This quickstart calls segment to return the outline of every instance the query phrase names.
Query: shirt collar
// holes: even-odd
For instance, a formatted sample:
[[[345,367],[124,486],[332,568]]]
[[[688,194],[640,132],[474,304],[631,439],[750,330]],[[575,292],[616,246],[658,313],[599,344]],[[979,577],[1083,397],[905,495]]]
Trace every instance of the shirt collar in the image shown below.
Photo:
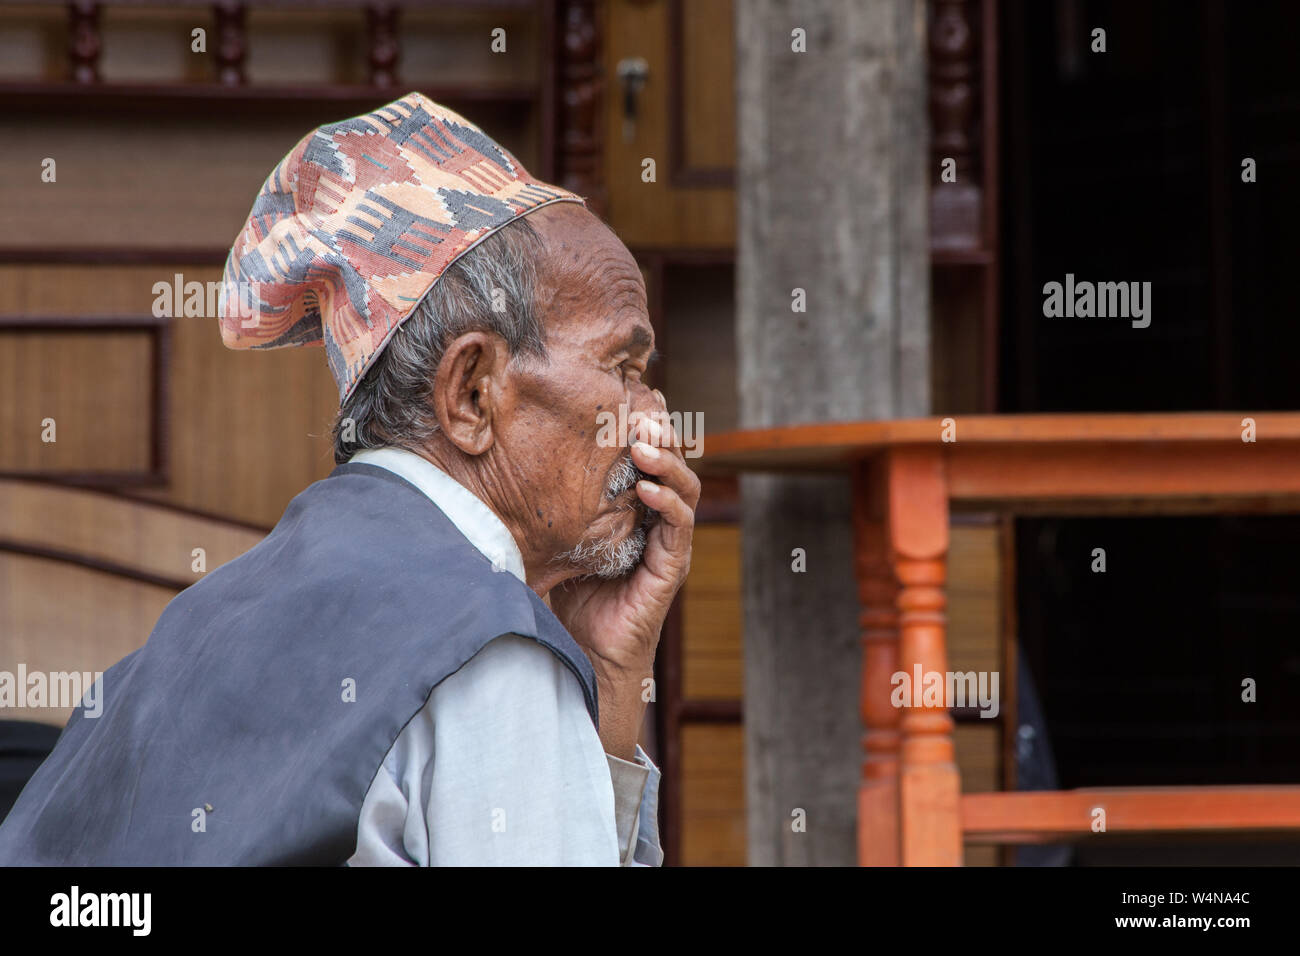
[[[429,498],[448,518],[473,546],[492,562],[494,570],[507,571],[526,584],[521,553],[510,531],[482,500],[431,462],[416,453],[398,447],[386,447],[377,449],[364,449],[353,455],[348,462],[368,464],[384,468],[410,482]]]

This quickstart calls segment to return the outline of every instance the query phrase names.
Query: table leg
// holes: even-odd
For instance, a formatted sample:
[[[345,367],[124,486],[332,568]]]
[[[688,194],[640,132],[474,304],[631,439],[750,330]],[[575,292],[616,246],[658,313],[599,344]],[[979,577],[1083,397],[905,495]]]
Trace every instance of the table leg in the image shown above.
[[[854,475],[853,504],[855,543],[855,566],[861,610],[859,617],[862,647],[861,718],[865,727],[863,742],[864,757],[858,804],[858,858],[861,866],[898,866],[900,861],[899,816],[899,710],[890,704],[891,677],[898,669],[898,587],[892,566],[885,517],[883,471],[873,463],[860,464]]]
[[[889,540],[893,569],[900,586],[897,601],[899,612],[899,669],[911,684],[911,700],[902,708],[899,780],[899,829],[902,865],[961,866],[960,785],[952,738],[953,725],[942,691],[927,703],[923,695],[927,675],[936,674],[946,687],[945,584],[948,543],[948,504],[945,467],[940,449],[907,446],[887,451],[884,463]],[[922,687],[914,686],[917,673],[921,675]]]

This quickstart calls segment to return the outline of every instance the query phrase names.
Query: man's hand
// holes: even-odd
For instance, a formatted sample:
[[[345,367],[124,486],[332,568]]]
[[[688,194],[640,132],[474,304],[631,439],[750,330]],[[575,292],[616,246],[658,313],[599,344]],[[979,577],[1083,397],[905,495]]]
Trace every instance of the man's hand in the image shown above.
[[[551,592],[551,608],[591,659],[599,691],[600,735],[605,750],[613,756],[632,760],[653,674],[653,664],[662,626],[672,601],[689,571],[695,511],[700,495],[700,481],[686,465],[680,444],[669,422],[633,413],[632,462],[656,481],[638,481],[638,498],[661,517],[648,531],[643,560],[628,577],[616,580],[589,578],[568,582]],[[656,392],[662,406],[664,397]]]

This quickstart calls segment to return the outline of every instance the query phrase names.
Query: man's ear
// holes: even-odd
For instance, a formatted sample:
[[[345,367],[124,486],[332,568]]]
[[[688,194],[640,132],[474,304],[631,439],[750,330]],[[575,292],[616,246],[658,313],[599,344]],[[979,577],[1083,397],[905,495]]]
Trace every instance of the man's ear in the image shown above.
[[[509,358],[508,347],[501,337],[486,332],[476,331],[457,336],[447,347],[437,369],[432,397],[440,428],[444,435],[467,456],[479,456],[491,448],[495,440],[495,431]]]

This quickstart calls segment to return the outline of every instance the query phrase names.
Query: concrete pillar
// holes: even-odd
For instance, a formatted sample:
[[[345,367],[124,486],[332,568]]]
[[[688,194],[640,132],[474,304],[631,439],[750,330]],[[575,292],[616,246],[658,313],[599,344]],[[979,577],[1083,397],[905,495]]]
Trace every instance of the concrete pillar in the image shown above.
[[[929,271],[925,3],[921,0],[737,0],[735,9],[738,140],[737,356],[742,427],[918,416],[929,411]],[[747,813],[751,865],[839,865],[856,863],[856,800],[862,757],[858,694],[861,657],[852,552],[848,479],[747,476],[742,482]],[[794,548],[806,550],[807,571],[792,571]],[[801,288],[807,311],[792,311]],[[797,833],[798,811],[803,811],[807,830]]]

